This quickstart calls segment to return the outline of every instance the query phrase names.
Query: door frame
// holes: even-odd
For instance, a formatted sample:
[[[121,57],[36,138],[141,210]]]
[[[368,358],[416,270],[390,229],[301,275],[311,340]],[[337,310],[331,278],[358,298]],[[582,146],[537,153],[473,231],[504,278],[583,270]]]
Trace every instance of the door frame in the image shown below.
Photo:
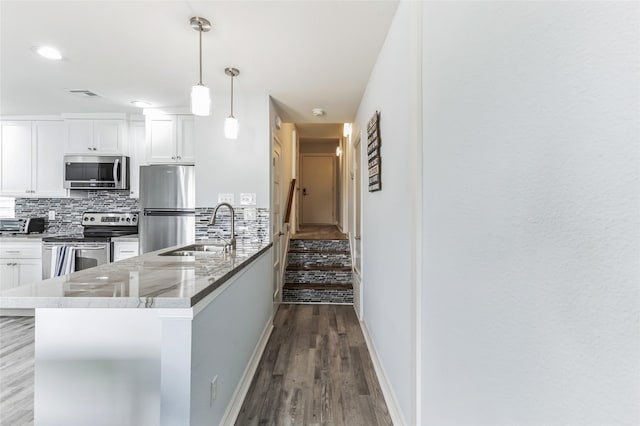
[[[271,228],[270,230],[273,247],[272,271],[274,280],[272,292],[273,306],[273,313],[275,314],[282,299],[283,275],[284,268],[283,261],[283,247],[282,192],[282,145],[277,136],[273,135],[272,140],[270,160],[271,182]],[[278,151],[279,165],[279,190],[275,189],[276,176],[275,175],[275,156],[276,150]],[[279,216],[275,218],[275,204],[279,205]]]
[[[332,188],[331,203],[332,201],[331,211],[332,213],[331,224],[336,225],[336,168],[337,170],[336,157],[334,154],[324,153],[300,153],[300,188],[304,188],[304,169],[302,165],[304,157],[328,157],[332,159],[332,166],[333,170],[332,177],[332,183],[331,181]],[[299,199],[299,224],[306,224],[304,221],[303,195],[301,190],[300,192]]]

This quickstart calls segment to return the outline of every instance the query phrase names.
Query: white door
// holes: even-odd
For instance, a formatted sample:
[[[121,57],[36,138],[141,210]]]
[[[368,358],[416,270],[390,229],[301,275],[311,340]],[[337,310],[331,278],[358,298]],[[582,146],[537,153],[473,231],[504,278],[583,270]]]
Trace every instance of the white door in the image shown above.
[[[66,153],[85,154],[94,152],[93,135],[93,120],[73,119],[69,119],[65,121],[67,148]]]
[[[172,163],[176,161],[176,120],[175,116],[165,116],[161,117],[155,117],[147,118],[146,127],[146,133],[148,152],[147,159],[149,163]]]
[[[282,230],[281,201],[281,178],[280,174],[281,164],[281,145],[277,138],[273,138],[272,168],[272,177],[273,181],[272,194],[272,231],[273,253],[273,290],[274,312],[281,298],[282,278],[281,264],[283,235]]]
[[[20,285],[31,284],[42,280],[42,266],[41,259],[20,259],[15,267],[17,271],[18,275],[17,283],[13,285]]]
[[[110,154],[111,153],[120,153],[123,140],[124,125],[122,120],[94,120],[93,135],[93,146],[97,152]]]
[[[335,224],[335,157],[331,155],[302,155],[301,157],[301,167],[302,179],[301,184],[302,192],[302,224]]]
[[[64,123],[61,121],[33,121],[33,132],[35,155],[35,160],[33,174],[34,189],[39,197],[65,197],[67,192],[63,185],[63,161],[66,143],[64,137]]]
[[[195,122],[193,116],[177,116],[177,161],[181,163],[195,163]]]
[[[0,179],[0,193],[5,195],[30,196],[32,189],[32,149],[31,122],[3,122],[1,131],[0,156],[1,160],[0,169],[1,174]]]

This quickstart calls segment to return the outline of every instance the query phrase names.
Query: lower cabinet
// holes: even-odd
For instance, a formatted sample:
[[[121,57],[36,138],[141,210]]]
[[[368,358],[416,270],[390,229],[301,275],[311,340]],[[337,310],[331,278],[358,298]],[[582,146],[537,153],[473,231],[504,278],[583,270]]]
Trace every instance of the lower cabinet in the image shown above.
[[[125,242],[113,241],[113,257],[112,261],[114,262],[132,257],[139,256],[139,242]]]
[[[41,241],[27,242],[10,242],[0,241],[0,291],[26,284],[30,284],[36,282],[41,281],[42,277]]]

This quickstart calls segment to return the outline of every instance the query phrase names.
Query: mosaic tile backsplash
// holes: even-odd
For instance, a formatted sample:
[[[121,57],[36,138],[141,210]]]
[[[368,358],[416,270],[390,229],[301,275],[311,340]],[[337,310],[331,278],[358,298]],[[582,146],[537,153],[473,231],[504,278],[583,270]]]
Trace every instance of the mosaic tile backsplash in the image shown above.
[[[50,235],[82,235],[81,216],[85,211],[118,211],[127,212],[140,210],[138,199],[129,198],[129,191],[89,191],[87,198],[15,198],[15,211],[16,217],[45,217],[46,232]],[[237,240],[247,242],[264,242],[269,241],[269,210],[265,208],[256,208],[256,220],[244,220],[244,207],[234,207],[235,213],[235,227]],[[208,226],[215,207],[196,208],[196,241],[218,238],[218,232],[222,232],[224,238],[229,238],[230,222],[230,212],[226,209],[221,209],[218,213],[216,226]],[[48,213],[51,209],[57,213],[54,221],[48,221]]]
[[[234,207],[235,213],[235,226],[236,238],[238,242],[265,242],[270,241],[269,230],[269,210],[265,208],[252,208],[256,210],[256,220],[244,220],[244,207]],[[228,208],[221,208],[218,212],[216,225],[212,226],[209,225],[215,207],[196,208],[196,241],[219,238],[220,233],[226,239],[230,238],[231,216]]]
[[[43,216],[45,219],[46,233],[52,235],[77,235],[82,234],[81,217],[85,211],[121,211],[126,212],[139,211],[138,199],[129,198],[129,191],[89,191],[87,198],[15,198],[15,217],[36,217]],[[52,210],[56,213],[55,220],[49,222],[47,213]]]

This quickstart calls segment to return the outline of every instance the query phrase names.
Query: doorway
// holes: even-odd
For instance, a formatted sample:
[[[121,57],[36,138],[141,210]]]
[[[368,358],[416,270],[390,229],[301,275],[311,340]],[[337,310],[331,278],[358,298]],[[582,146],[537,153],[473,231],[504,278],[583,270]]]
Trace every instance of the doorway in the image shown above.
[[[301,224],[305,225],[316,224],[335,224],[335,204],[336,200],[335,187],[336,174],[335,159],[335,155],[319,154],[301,154],[301,196],[302,200],[301,205]]]

